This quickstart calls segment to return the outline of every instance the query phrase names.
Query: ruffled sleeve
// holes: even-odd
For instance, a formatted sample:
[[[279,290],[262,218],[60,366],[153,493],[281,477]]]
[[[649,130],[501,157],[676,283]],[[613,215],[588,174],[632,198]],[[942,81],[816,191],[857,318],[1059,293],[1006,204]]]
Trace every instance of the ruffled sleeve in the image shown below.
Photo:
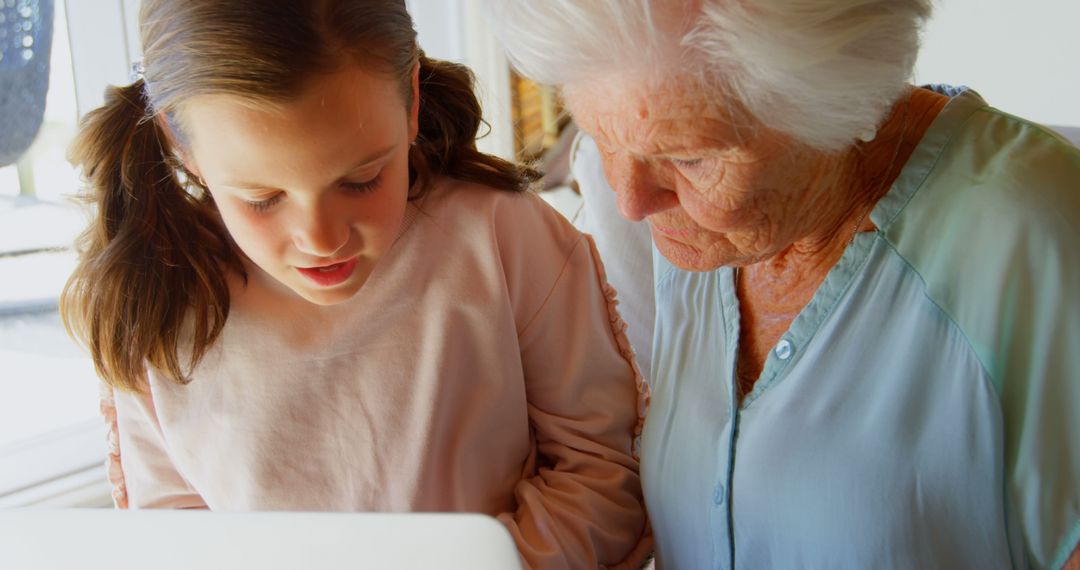
[[[612,333],[620,353],[630,364],[633,371],[634,381],[637,391],[637,410],[638,418],[633,431],[634,437],[632,451],[635,460],[640,460],[640,447],[644,421],[648,411],[651,395],[650,389],[640,369],[637,357],[626,333],[628,325],[622,318],[617,309],[618,303],[617,292],[607,281],[606,274],[594,241],[590,238],[586,238],[592,257],[597,269],[597,276],[607,303],[607,311]]]
[[[148,387],[145,393],[134,393],[117,390],[103,383],[100,401],[100,409],[107,426],[107,456],[106,463],[108,479],[113,488],[112,495],[116,508],[207,508],[206,502],[181,474],[172,460],[155,411],[154,402]]]
[[[106,425],[106,435],[107,455],[105,464],[108,480],[112,488],[111,494],[115,507],[119,509],[128,509],[127,490],[120,455],[119,432],[115,400],[113,394],[113,388],[105,383],[101,383],[100,390],[100,410]]]
[[[593,240],[549,217],[549,228],[523,228],[524,216],[515,218],[520,233],[541,234],[545,229],[556,232],[555,247],[547,248],[543,240],[533,240],[528,256],[507,257],[508,279],[519,287],[519,299],[540,299],[519,324],[519,343],[526,386],[530,424],[534,435],[534,456],[524,477],[514,489],[518,510],[498,516],[513,536],[528,568],[639,568],[652,550],[652,535],[647,519],[639,474],[638,443],[651,396],[626,335],[627,326],[618,313],[616,292],[608,283]]]

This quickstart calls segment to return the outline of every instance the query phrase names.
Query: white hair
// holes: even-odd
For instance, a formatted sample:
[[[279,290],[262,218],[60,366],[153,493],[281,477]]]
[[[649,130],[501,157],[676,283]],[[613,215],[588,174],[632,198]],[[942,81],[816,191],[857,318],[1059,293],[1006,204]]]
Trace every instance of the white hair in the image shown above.
[[[832,151],[848,147],[858,139],[868,140],[906,89],[918,50],[920,31],[931,10],[931,0],[486,0],[488,17],[514,65],[525,75],[542,83],[559,86],[580,84],[605,73],[623,73],[635,70],[661,77],[689,73],[699,75],[704,89],[712,90],[747,113],[756,125],[778,131],[819,150]]]

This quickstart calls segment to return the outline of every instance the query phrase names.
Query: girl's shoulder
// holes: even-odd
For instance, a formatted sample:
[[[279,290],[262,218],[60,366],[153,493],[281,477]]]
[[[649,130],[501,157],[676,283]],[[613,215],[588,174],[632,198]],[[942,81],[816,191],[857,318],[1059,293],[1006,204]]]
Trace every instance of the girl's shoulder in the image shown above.
[[[418,230],[413,245],[424,245],[413,250],[435,248],[439,263],[451,264],[443,274],[468,273],[470,281],[487,283],[489,290],[502,289],[511,306],[519,332],[552,300],[553,292],[562,284],[581,293],[591,288],[598,289],[602,283],[601,269],[588,238],[534,192],[510,192],[453,180],[444,180],[417,207],[426,215],[418,218],[412,230]],[[577,303],[589,298],[583,294],[571,296]],[[485,289],[469,285],[469,291]]]
[[[429,194],[413,204],[418,213],[417,222],[433,224],[441,230],[452,230],[455,235],[484,240],[494,239],[500,250],[526,248],[533,252],[548,249],[567,253],[579,245],[584,236],[570,222],[532,190],[515,192],[496,189],[480,184],[449,178],[437,180]]]

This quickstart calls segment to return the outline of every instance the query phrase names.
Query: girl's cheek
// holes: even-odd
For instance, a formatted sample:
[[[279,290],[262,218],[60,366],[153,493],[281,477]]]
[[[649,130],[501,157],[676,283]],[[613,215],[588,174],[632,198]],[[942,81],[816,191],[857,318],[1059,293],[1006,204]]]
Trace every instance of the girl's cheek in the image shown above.
[[[253,258],[266,257],[260,253],[272,250],[270,240],[274,233],[272,228],[258,213],[251,211],[245,205],[221,212],[226,228],[235,242],[245,254]]]

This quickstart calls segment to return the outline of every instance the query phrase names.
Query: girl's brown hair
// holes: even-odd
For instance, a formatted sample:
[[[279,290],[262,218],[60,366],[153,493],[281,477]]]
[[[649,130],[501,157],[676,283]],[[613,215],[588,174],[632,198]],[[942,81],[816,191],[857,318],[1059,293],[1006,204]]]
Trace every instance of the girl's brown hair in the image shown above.
[[[185,101],[196,95],[226,94],[263,107],[283,104],[298,96],[309,79],[354,63],[398,79],[406,108],[412,103],[412,69],[419,62],[419,136],[409,155],[413,199],[426,193],[436,178],[446,176],[510,191],[524,190],[538,173],[477,151],[475,141],[482,120],[471,73],[463,66],[426,58],[417,46],[415,30],[403,0],[144,0],[140,18],[144,51],[143,78],[128,86],[108,89],[104,106],[86,115],[71,152],[71,162],[81,167],[87,183],[84,199],[97,209],[93,220],[78,241],[80,262],[61,295],[61,313],[68,330],[89,347],[98,375],[115,388],[142,390],[147,365],[161,371],[175,382],[186,382],[184,370],[194,368],[221,332],[229,313],[228,271],[246,278],[241,260],[206,189],[180,163],[186,140],[177,112]],[[180,358],[182,348],[188,349],[189,358]]]

